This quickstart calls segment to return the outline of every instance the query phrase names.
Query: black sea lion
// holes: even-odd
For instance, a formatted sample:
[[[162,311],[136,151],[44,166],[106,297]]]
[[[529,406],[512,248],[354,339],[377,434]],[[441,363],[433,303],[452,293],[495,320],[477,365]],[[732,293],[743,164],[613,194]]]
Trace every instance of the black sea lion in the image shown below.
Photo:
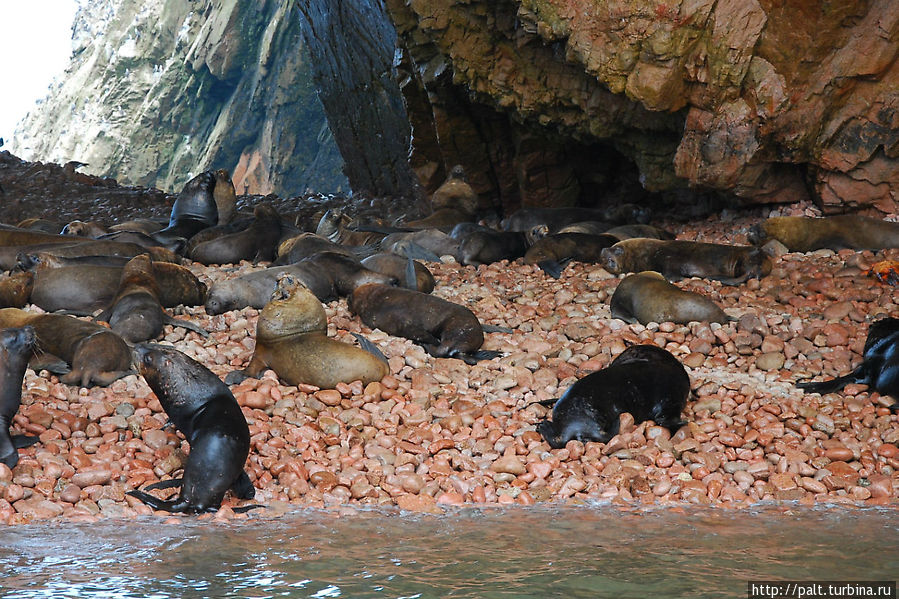
[[[821,218],[791,217],[774,217],[753,226],[748,237],[752,244],[762,245],[771,238],[783,243],[791,252],[806,252],[822,249],[838,250],[842,249],[875,250],[899,247],[899,223],[855,215],[841,215]]]
[[[667,428],[673,433],[684,424],[680,416],[691,390],[689,377],[682,364],[667,351],[652,345],[634,345],[622,352],[607,368],[592,373],[575,382],[553,406],[552,420],[545,420],[538,424],[537,430],[553,449],[563,448],[569,440],[608,442],[619,430],[619,415],[628,411],[637,423],[649,420]]]
[[[269,367],[289,385],[308,384],[330,389],[342,382],[347,383],[360,379],[365,384],[380,380],[389,373],[387,362],[365,350],[327,337],[327,318],[323,305],[312,293],[288,275],[282,275],[270,302],[261,310],[257,324],[255,351],[249,364],[244,370],[231,372],[226,379],[227,384],[234,384],[248,377],[257,377]]]
[[[694,321],[723,323],[733,320],[722,309],[709,299],[699,294],[683,290],[670,283],[659,273],[652,271],[645,271],[624,278],[618,285],[610,301],[611,316],[632,323],[638,322],[645,325],[649,322],[670,322],[684,324]]]
[[[890,406],[892,412],[899,412],[899,318],[885,318],[870,325],[864,348],[862,363],[850,373],[828,381],[795,383],[797,387],[807,392],[824,394],[837,392],[850,383],[863,384],[882,395],[889,395],[898,401]]]
[[[124,340],[117,334],[102,326],[66,315],[48,314],[36,314],[13,308],[0,309],[0,328],[28,326],[33,327],[37,336],[38,351],[48,353],[66,362],[72,370],[58,379],[63,383],[88,387],[92,382],[102,386],[108,385],[117,379],[132,373],[130,351]]]
[[[19,328],[7,328],[0,330],[0,461],[11,469],[17,465],[19,458],[17,449],[29,446],[38,440],[37,437],[27,437],[23,435],[10,435],[9,429],[13,418],[20,407],[23,378],[36,343],[36,334],[32,327],[26,326]]]
[[[482,359],[490,359],[500,354],[494,351],[478,351],[484,340],[482,324],[468,308],[431,295],[407,289],[375,284],[368,284],[357,288],[348,299],[348,307],[351,313],[358,315],[367,326],[380,329],[389,334],[407,338],[421,344],[432,356],[458,358],[472,364]]]
[[[189,256],[192,260],[207,264],[235,264],[242,260],[263,261],[272,261],[275,256],[277,243],[281,233],[281,225],[280,216],[270,204],[259,204],[254,209],[254,219],[252,224],[245,230],[220,237],[197,245],[192,250]]]
[[[211,171],[204,171],[187,182],[175,201],[171,211],[169,225],[165,228],[153,234],[154,237],[164,243],[178,237],[188,239],[202,229],[216,225],[218,221],[218,211],[214,196],[214,191],[216,184],[215,174]]]
[[[303,284],[322,302],[330,301],[338,297],[331,275],[311,262],[299,262],[286,266],[275,266],[229,279],[215,282],[209,290],[205,304],[206,314],[215,315],[232,310],[238,310],[248,307],[261,309],[269,302],[282,274],[289,274]]]
[[[698,277],[715,279],[729,285],[739,284],[753,277],[760,278],[771,272],[771,258],[757,247],[718,244],[677,240],[661,240],[636,238],[621,241],[601,252],[601,263],[606,270],[614,274],[651,270],[659,272],[667,278],[675,280],[685,277]]]
[[[206,367],[173,348],[152,344],[139,344],[133,349],[134,361],[139,371],[155,394],[170,420],[188,441],[190,448],[182,478],[179,496],[171,501],[161,500],[143,491],[133,490],[128,492],[154,509],[170,512],[200,513],[218,511],[225,493],[230,489],[239,499],[252,499],[255,494],[255,489],[244,469],[250,446],[250,437],[247,423],[239,405],[226,385]],[[168,487],[168,480],[146,488],[151,489]]]

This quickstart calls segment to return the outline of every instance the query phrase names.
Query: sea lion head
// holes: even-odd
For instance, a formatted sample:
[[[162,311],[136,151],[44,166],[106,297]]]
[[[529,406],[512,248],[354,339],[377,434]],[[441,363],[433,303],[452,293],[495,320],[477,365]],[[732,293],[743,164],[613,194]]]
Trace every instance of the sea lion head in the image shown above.
[[[343,217],[343,213],[338,209],[329,209],[322,216],[316,229],[316,234],[325,237],[329,236],[337,231]]]
[[[526,236],[529,245],[533,245],[536,241],[546,237],[549,233],[549,227],[545,224],[541,224],[533,227],[528,231]]]
[[[462,165],[457,164],[452,167],[448,178],[459,179],[466,181],[465,171]]]
[[[9,357],[10,352],[17,354],[24,352],[30,353],[35,348],[37,340],[36,332],[32,326],[26,326],[11,328],[0,329],[0,358],[5,362]]]
[[[314,332],[327,333],[327,318],[323,305],[314,294],[292,275],[285,273],[280,276],[270,302],[261,310],[257,326],[257,339],[268,340],[276,340],[292,335]]]
[[[131,352],[134,365],[156,395],[166,412],[181,429],[175,414],[182,416],[188,415],[204,405],[211,397],[228,393],[227,386],[215,375],[203,366],[173,347],[152,343],[139,343],[133,347]]]
[[[763,223],[756,223],[751,226],[747,234],[747,241],[753,245],[763,245],[767,240],[768,236]]]
[[[616,245],[602,250],[600,256],[600,262],[603,268],[610,273],[615,274],[622,272],[622,258],[625,252],[623,247]]]

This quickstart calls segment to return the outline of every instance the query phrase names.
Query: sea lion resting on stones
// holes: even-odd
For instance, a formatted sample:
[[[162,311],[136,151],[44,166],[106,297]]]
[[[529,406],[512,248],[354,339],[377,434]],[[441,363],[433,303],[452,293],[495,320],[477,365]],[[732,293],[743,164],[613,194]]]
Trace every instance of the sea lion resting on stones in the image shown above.
[[[650,209],[632,204],[625,205],[602,208],[565,207],[545,208],[528,207],[519,209],[503,222],[503,229],[509,231],[526,231],[538,225],[546,225],[550,232],[555,232],[568,225],[575,223],[587,221],[602,222],[608,223],[609,229],[613,226],[649,222]]]
[[[340,253],[350,256],[355,256],[352,249],[333,242],[325,238],[312,233],[304,233],[281,242],[277,250],[277,258],[272,264],[278,266],[292,264],[318,253],[323,252],[333,252]]]
[[[459,251],[462,264],[477,266],[481,264],[489,264],[503,260],[514,260],[525,255],[531,243],[531,238],[528,233],[520,232],[495,231],[487,228],[469,233],[460,239]]]
[[[333,388],[339,383],[349,383],[359,379],[365,384],[380,380],[390,372],[384,356],[378,357],[369,351],[327,337],[327,318],[323,305],[311,292],[288,275],[281,275],[271,300],[260,313],[257,325],[255,350],[251,361],[243,371],[232,371],[225,379],[228,384],[235,384],[249,377],[258,378],[264,370],[271,368],[279,377],[290,385],[309,384],[322,388]],[[370,350],[375,347],[365,340]]]
[[[357,258],[334,252],[320,252],[306,258],[300,262],[313,265],[329,276],[338,295],[343,296],[348,296],[359,286],[370,283],[375,283],[387,285],[396,285],[399,281],[391,276],[366,268]]]
[[[17,449],[29,446],[37,441],[38,437],[27,437],[23,435],[10,435],[10,425],[21,404],[21,394],[24,375],[36,343],[36,334],[32,327],[26,326],[19,328],[7,328],[0,330],[0,462],[12,469],[17,465],[19,458]]]
[[[649,322],[670,322],[684,324],[694,321],[723,323],[733,320],[722,309],[709,299],[699,294],[683,290],[670,283],[659,273],[652,271],[645,271],[624,278],[618,285],[610,301],[611,316],[632,323],[638,322],[645,325]]]
[[[239,499],[252,499],[255,494],[255,489],[244,469],[250,446],[250,437],[247,423],[239,405],[226,385],[206,367],[173,348],[154,344],[140,344],[134,348],[134,360],[140,373],[156,395],[170,420],[188,441],[190,448],[182,478],[149,485],[144,491],[132,490],[127,493],[139,499],[154,509],[172,512],[198,513],[218,511],[225,493],[230,489]],[[181,485],[179,496],[171,501],[158,499],[145,491]]]
[[[759,248],[750,246],[738,246],[677,240],[658,240],[642,238],[622,240],[601,252],[601,263],[606,270],[614,274],[652,270],[659,272],[668,279],[676,280],[685,277],[699,277],[715,279],[729,285],[739,284],[753,277],[761,278],[771,272],[771,258]]]
[[[667,351],[652,345],[634,345],[622,352],[607,368],[592,373],[574,383],[553,405],[552,420],[543,420],[536,429],[553,449],[563,448],[569,440],[608,442],[619,430],[619,415],[625,412],[631,413],[636,423],[649,420],[667,428],[673,433],[685,423],[680,417],[691,390],[689,377],[681,363]]]
[[[380,245],[381,250],[417,260],[439,261],[441,256],[450,255],[460,260],[459,242],[437,228],[404,233],[395,233],[385,236]]]
[[[380,329],[392,335],[408,338],[423,346],[428,353],[436,357],[459,358],[470,364],[499,355],[496,351],[479,350],[484,340],[482,325],[474,314],[465,307],[434,296],[406,289],[375,284],[368,284],[357,288],[348,299],[348,307],[351,313],[358,315],[367,326]]]
[[[618,242],[616,238],[607,234],[594,235],[585,233],[572,233],[551,234],[538,240],[530,247],[524,256],[524,264],[536,264],[549,275],[555,278],[559,278],[566,263],[573,260],[581,262],[592,263],[600,261],[603,251]]]
[[[64,226],[61,232],[64,235],[77,236],[75,237],[97,238],[108,233],[107,229],[98,223],[93,221],[86,221],[76,220],[70,222]]]
[[[368,257],[362,260],[361,264],[367,268],[402,282],[405,287],[412,289],[409,283],[408,271],[409,259],[392,253],[382,252]],[[435,279],[427,267],[417,261],[413,261],[413,265],[415,277],[415,290],[425,293],[430,293],[435,288]]]
[[[8,276],[0,278],[0,308],[4,308],[8,307],[19,308],[24,307],[29,301],[34,283],[34,274],[30,272],[16,272]]]
[[[871,323],[864,347],[862,363],[850,373],[828,381],[814,382],[800,382],[795,385],[809,393],[825,394],[840,391],[849,383],[863,384],[882,395],[887,395],[899,400],[899,318],[885,318]],[[890,406],[890,411],[899,412],[899,401]]]
[[[331,276],[313,263],[300,262],[286,266],[275,266],[226,280],[215,282],[209,290],[205,305],[206,312],[210,315],[222,314],[227,311],[238,310],[248,307],[262,309],[269,301],[277,286],[277,281],[282,274],[289,274],[305,286],[321,301],[330,301],[338,297]]]
[[[145,254],[131,259],[123,269],[119,289],[109,308],[95,318],[109,323],[111,329],[120,335],[128,342],[133,343],[155,339],[161,334],[165,324],[183,327],[209,337],[208,332],[192,323],[170,317],[162,307],[159,298],[159,289],[149,257]]]
[[[807,252],[819,249],[831,249],[836,251],[841,249],[876,250],[899,247],[899,223],[855,215],[843,215],[821,218],[791,217],[774,217],[753,226],[748,237],[752,244],[762,245],[771,238],[783,243],[792,252]]]
[[[102,326],[66,315],[48,314],[36,314],[13,308],[0,309],[0,328],[32,326],[37,336],[37,346],[39,351],[48,353],[66,362],[72,370],[58,379],[63,383],[88,387],[91,382],[105,386],[122,377],[132,373],[130,351],[124,340],[117,334]]]
[[[46,254],[61,258],[68,258],[94,256],[115,256],[131,258],[144,253],[149,253],[154,261],[180,263],[180,258],[171,250],[158,246],[148,248],[135,243],[104,240],[97,240],[68,237],[68,239],[80,241],[72,245],[49,245],[41,244],[28,246],[10,247],[0,247],[0,268],[7,270],[15,268],[21,256],[31,254]]]
[[[242,231],[226,235],[197,245],[192,250],[189,256],[192,260],[207,264],[235,264],[242,260],[263,261],[272,261],[275,256],[277,243],[281,233],[281,218],[270,204],[258,204],[254,210],[254,221],[249,227]]]

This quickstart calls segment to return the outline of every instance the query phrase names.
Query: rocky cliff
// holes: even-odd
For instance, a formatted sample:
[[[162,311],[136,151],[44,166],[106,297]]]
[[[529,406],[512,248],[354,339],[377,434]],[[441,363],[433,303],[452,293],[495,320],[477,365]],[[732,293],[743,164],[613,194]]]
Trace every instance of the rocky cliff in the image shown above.
[[[386,7],[398,31],[407,76],[403,90],[413,127],[413,165],[427,188],[432,190],[451,164],[463,163],[486,203],[507,210],[521,204],[591,204],[636,197],[639,191],[718,190],[752,204],[813,198],[828,212],[867,207],[896,212],[899,192],[899,3],[889,0],[839,2],[751,0],[386,0]]]
[[[79,11],[73,30],[73,58],[64,78],[55,83],[48,98],[32,111],[17,131],[11,150],[24,158],[64,162],[75,159],[89,164],[83,171],[116,178],[128,183],[177,190],[194,174],[207,168],[231,168],[237,192],[297,195],[308,189],[327,192],[348,189],[342,166],[312,79],[294,2],[274,0],[243,2],[236,0],[86,0]]]

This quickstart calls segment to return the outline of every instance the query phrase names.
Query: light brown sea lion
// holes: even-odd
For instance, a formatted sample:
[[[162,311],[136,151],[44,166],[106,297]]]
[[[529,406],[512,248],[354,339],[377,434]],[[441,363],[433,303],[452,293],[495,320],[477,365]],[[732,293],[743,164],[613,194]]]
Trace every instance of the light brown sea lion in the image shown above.
[[[389,373],[387,362],[366,350],[327,337],[327,319],[323,305],[312,293],[288,275],[282,275],[272,299],[260,313],[257,325],[255,352],[246,370],[230,372],[225,382],[233,384],[247,377],[259,377],[264,370],[271,368],[286,384],[297,385],[303,383],[329,389],[341,382],[348,383],[359,379],[365,384],[380,380]]]
[[[62,230],[62,234],[71,236],[92,238],[95,239],[108,233],[107,229],[98,223],[93,221],[88,221],[74,220],[65,225]]]
[[[272,261],[275,255],[276,247],[281,231],[280,216],[270,204],[259,204],[254,209],[254,221],[247,229],[198,244],[191,252],[189,256],[192,260],[205,264],[235,264],[242,260],[263,261]]]
[[[791,217],[773,217],[752,227],[749,236],[750,243],[762,245],[771,238],[783,243],[791,252],[808,252],[820,249],[840,250],[841,249],[876,250],[899,247],[899,223],[855,215],[841,215],[821,218]]]
[[[19,308],[23,307],[29,302],[34,283],[34,274],[31,272],[16,272],[8,276],[0,278],[0,308],[4,308],[8,307]]]
[[[420,344],[433,356],[458,358],[472,364],[482,359],[490,359],[497,356],[498,352],[484,350],[478,351],[484,341],[483,328],[477,317],[468,308],[435,296],[407,289],[376,284],[368,284],[357,288],[348,299],[348,307],[351,313],[358,315],[369,328],[379,328],[389,334],[408,338]]]
[[[234,217],[236,213],[236,195],[229,171],[225,169],[219,169],[214,172],[215,180],[213,195],[217,211],[217,224],[221,225],[229,223]]]
[[[159,298],[160,292],[154,271],[154,266],[147,254],[134,257],[123,267],[119,287],[115,297],[108,308],[98,316],[97,320],[108,322],[111,329],[131,344],[158,338],[165,324],[187,328],[207,336],[207,332],[192,323],[170,317],[163,308]]]
[[[683,290],[668,282],[659,272],[645,271],[640,273],[627,276],[618,285],[610,301],[611,315],[629,323],[668,322],[683,324],[695,321],[724,323],[733,319],[710,299],[697,293]]]
[[[408,288],[407,272],[409,259],[392,253],[381,252],[361,260],[362,265],[369,269],[394,278]],[[426,266],[417,261],[413,261],[416,282],[415,290],[425,293],[430,293],[435,288],[435,280],[432,273],[428,270]]]
[[[614,274],[652,270],[659,272],[668,279],[677,279],[694,276],[719,280],[724,284],[733,285],[739,284],[753,277],[759,278],[771,272],[771,259],[760,248],[749,246],[738,246],[677,240],[658,240],[642,238],[636,238],[621,241],[602,251],[601,261],[604,268]]]
[[[71,236],[47,233],[32,230],[22,229],[8,225],[2,225],[0,228],[0,247],[37,245],[41,244],[46,245],[56,244],[67,245],[87,241],[83,239],[75,239]]]
[[[72,370],[59,378],[60,382],[87,387],[93,382],[104,387],[121,377],[132,373],[130,349],[120,336],[106,328],[68,315],[46,314],[36,314],[13,308],[0,309],[0,328],[32,326],[36,332],[38,351],[50,354],[66,362]]]
[[[464,214],[473,215],[477,212],[479,205],[479,198],[467,181],[463,167],[456,164],[451,170],[447,179],[432,195],[430,199],[431,208],[434,212],[444,209],[454,209]]]
[[[206,314],[215,315],[232,310],[239,310],[249,306],[261,310],[269,301],[277,286],[278,278],[283,274],[289,274],[309,289],[319,300],[324,302],[337,299],[338,295],[330,275],[314,264],[302,262],[285,266],[275,266],[229,279],[215,282],[209,290],[205,304]]]

